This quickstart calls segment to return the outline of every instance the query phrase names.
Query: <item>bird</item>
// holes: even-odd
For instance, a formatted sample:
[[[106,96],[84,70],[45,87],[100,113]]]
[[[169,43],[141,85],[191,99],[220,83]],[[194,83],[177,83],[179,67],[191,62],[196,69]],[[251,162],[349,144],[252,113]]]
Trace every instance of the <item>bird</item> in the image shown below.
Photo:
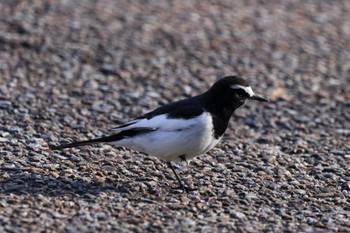
[[[171,162],[187,162],[197,156],[207,152],[217,145],[228,127],[229,121],[234,111],[243,105],[248,100],[252,100],[264,102],[269,102],[263,96],[255,94],[248,81],[238,76],[233,75],[231,76],[226,76],[218,80],[205,92],[201,94],[161,106],[158,108],[119,126],[111,128],[108,135],[88,140],[79,141],[66,144],[56,145],[49,145],[50,150],[57,150],[94,144],[105,143],[118,147],[123,147],[147,154],[156,157],[165,162],[172,171],[179,184],[179,188],[187,192],[192,191],[189,187],[185,186],[173,166]]]

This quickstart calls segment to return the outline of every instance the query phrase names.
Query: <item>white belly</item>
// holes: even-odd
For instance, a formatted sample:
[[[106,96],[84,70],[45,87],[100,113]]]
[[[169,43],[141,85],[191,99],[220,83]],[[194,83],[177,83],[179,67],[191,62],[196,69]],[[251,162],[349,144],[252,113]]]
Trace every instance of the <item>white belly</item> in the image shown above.
[[[157,128],[157,130],[147,133],[124,139],[111,144],[121,146],[148,154],[159,158],[166,161],[181,161],[180,156],[185,155],[187,161],[196,156],[204,153],[208,151],[212,148],[219,142],[221,138],[217,139],[214,138],[214,132],[211,115],[208,112],[197,117],[188,120],[178,119],[167,119],[163,121],[166,126]]]

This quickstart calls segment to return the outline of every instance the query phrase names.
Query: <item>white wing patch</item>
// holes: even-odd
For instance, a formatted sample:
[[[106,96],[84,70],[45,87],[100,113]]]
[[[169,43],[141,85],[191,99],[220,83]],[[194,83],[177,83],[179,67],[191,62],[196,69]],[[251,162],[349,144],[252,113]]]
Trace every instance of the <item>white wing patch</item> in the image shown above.
[[[137,120],[133,120],[126,123],[120,126],[119,126],[109,129],[110,132],[111,130],[111,132],[116,134],[129,129],[136,128],[136,123],[140,122],[141,121],[145,119],[135,119]]]
[[[131,121],[127,123],[126,123],[124,127],[123,126],[112,128],[113,133],[118,133],[127,130],[135,128],[145,128],[158,129],[166,131],[174,131],[178,130],[182,128],[186,128],[191,125],[192,121],[186,121],[182,119],[168,119],[165,114],[164,114],[149,118],[151,119],[144,118]]]
[[[242,89],[251,97],[255,96],[255,94],[250,86],[244,86],[237,84],[234,85],[233,86],[232,84],[231,89]]]
[[[196,156],[206,152],[216,145],[220,139],[215,139],[214,136],[212,118],[209,113],[204,113],[194,118],[188,119],[168,119],[165,114],[156,116],[149,119],[138,119],[125,124],[125,127],[117,128],[113,129],[114,132],[119,132],[136,128],[151,128],[155,130],[148,133],[142,134],[112,142],[113,145],[126,147],[138,151],[143,152],[167,161],[180,161],[179,155],[185,155],[187,160],[189,160]]]

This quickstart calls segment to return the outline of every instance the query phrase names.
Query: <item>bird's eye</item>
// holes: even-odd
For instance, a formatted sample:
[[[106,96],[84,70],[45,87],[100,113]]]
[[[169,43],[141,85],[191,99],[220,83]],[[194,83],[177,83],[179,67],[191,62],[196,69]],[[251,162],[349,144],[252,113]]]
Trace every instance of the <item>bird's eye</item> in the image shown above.
[[[240,89],[239,88],[236,92],[238,96],[238,97],[243,98],[247,98],[248,97],[248,93],[244,90]]]

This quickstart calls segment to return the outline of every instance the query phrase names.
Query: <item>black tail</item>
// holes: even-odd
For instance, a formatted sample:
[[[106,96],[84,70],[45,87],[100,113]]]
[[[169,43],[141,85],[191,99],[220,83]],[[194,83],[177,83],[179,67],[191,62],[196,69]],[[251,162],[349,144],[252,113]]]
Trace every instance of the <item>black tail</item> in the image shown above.
[[[138,127],[140,128],[135,128],[128,130],[123,131],[117,134],[112,135],[100,138],[98,138],[90,140],[83,141],[70,143],[61,145],[54,146],[49,144],[49,148],[52,150],[58,150],[68,148],[77,147],[87,145],[102,143],[114,142],[120,140],[124,138],[127,138],[146,133],[157,130],[153,128]]]
[[[49,145],[49,148],[52,150],[58,150],[67,148],[78,147],[86,145],[96,144],[99,143],[108,142],[107,137],[103,137],[105,138],[100,138],[89,140],[84,141],[76,142],[65,144],[55,146],[53,145]]]

